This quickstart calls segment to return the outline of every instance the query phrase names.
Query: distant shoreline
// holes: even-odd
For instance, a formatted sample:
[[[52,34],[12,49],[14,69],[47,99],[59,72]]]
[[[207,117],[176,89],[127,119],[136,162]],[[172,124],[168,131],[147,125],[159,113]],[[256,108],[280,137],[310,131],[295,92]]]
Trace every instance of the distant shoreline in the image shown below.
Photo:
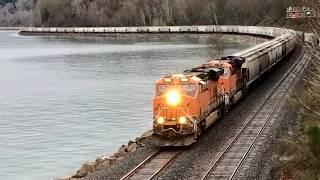
[[[14,30],[16,30],[20,31],[23,27],[0,27],[0,31]]]
[[[246,35],[263,37],[271,39],[275,37],[286,33],[286,29],[271,27],[265,27],[243,26],[236,26],[226,25],[222,26],[208,25],[200,25],[198,26],[151,26],[129,27],[52,27],[48,28],[38,27],[25,27],[21,29],[19,34],[24,35],[37,35],[60,34],[72,34],[76,35],[83,34],[89,34],[95,36],[99,35],[112,34],[163,34],[167,33],[172,34],[211,34],[216,33]]]

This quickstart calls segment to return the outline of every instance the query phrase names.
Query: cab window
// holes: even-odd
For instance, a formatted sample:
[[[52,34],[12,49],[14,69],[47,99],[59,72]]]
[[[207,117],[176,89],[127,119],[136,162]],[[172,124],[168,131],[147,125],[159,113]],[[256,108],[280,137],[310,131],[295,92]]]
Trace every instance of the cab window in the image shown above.
[[[183,93],[189,96],[193,96],[191,97],[195,96],[197,88],[195,84],[184,84],[182,85],[177,85],[177,89],[178,89]]]
[[[166,92],[171,89],[173,89],[174,86],[172,85],[164,85],[160,84],[156,86],[156,96],[161,96],[165,94],[165,92]]]
[[[196,85],[194,84],[184,84],[173,86],[175,85],[166,85],[158,84],[156,88],[156,96],[161,96],[165,94],[165,93],[171,89],[176,89],[183,94],[189,96],[195,96],[197,89]]]
[[[224,72],[223,76],[224,78],[228,78],[228,77],[230,73],[230,69],[226,67],[225,69],[224,67]]]

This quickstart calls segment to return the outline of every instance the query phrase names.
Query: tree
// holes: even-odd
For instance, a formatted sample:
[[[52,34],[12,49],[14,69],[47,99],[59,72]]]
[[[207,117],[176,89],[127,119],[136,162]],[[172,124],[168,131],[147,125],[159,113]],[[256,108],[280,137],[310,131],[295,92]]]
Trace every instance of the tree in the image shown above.
[[[1,13],[0,20],[0,24],[4,26],[9,26],[14,20],[14,16],[12,12],[13,12],[14,7],[12,3],[9,3],[4,6],[4,7],[0,9],[0,15]]]
[[[284,24],[286,14],[285,12],[286,4],[289,0],[220,0],[67,0],[11,0],[14,7],[14,13],[18,11],[30,11],[34,6],[32,15],[26,12],[18,13],[21,16],[26,15],[26,17],[17,18],[15,15],[13,21],[8,19],[2,23],[16,24],[21,21],[36,25],[49,26],[115,26],[168,25],[197,25],[220,24],[259,25],[274,25],[275,21],[278,25]],[[0,3],[7,2],[10,0],[0,0]]]
[[[16,0],[0,0],[0,6],[4,6],[9,3],[13,3],[12,4],[16,2]]]

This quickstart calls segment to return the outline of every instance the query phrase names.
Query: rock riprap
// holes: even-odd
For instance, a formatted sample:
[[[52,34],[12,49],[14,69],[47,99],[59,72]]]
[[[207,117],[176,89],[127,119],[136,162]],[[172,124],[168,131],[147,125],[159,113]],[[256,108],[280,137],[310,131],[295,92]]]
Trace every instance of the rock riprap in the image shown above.
[[[85,162],[81,167],[76,173],[76,174],[70,177],[64,178],[62,179],[65,180],[72,180],[86,177],[88,175],[96,171],[102,170],[102,169],[110,167],[118,161],[123,159],[129,154],[144,146],[145,143],[147,139],[149,139],[152,135],[152,130],[148,130],[139,137],[137,137],[135,141],[129,141],[127,145],[121,145],[118,149],[114,154],[110,156],[106,155],[99,157],[94,161],[96,162]]]

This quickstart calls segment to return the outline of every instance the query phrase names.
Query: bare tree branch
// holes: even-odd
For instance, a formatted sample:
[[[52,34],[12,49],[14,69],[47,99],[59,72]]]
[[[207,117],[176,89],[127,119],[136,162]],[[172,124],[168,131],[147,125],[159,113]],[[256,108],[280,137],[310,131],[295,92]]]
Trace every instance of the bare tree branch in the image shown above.
[[[314,110],[308,106],[302,101],[300,97],[297,97],[299,103],[308,110],[310,111],[319,117],[320,117],[320,112],[318,112]]]
[[[317,93],[313,91],[308,87],[307,89],[310,95],[316,98],[320,99],[320,94],[317,94]]]
[[[315,86],[320,87],[320,84],[315,83],[311,80],[308,80],[307,77],[303,76],[301,76],[302,79],[307,82]]]

